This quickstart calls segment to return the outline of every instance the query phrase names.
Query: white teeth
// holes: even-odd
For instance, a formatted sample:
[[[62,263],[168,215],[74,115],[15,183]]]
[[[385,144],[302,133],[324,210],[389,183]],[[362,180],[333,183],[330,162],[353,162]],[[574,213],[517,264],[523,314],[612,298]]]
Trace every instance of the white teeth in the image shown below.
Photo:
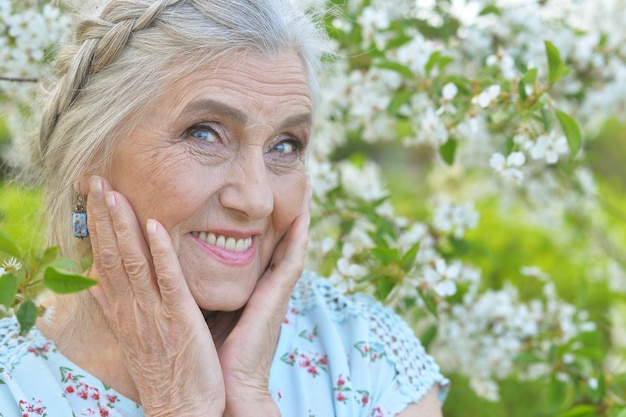
[[[227,237],[210,232],[193,232],[192,234],[202,240],[208,243],[225,249],[230,251],[239,252],[243,252],[250,248],[252,241],[252,237],[237,239],[233,237]]]
[[[247,239],[241,239],[237,240],[236,248],[234,250],[237,252],[241,252],[246,250],[250,245],[249,238],[245,238]]]

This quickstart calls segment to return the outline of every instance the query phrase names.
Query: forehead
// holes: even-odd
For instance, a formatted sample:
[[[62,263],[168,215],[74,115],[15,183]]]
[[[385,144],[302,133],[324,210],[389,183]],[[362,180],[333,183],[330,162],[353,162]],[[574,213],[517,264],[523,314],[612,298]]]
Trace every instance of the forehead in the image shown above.
[[[286,107],[298,107],[300,111],[307,109],[312,113],[312,101],[307,72],[299,56],[294,53],[287,53],[269,57],[253,54],[230,54],[213,63],[198,66],[178,77],[173,77],[166,85],[163,97],[171,110],[202,107],[194,104],[209,100],[217,100],[245,112],[267,108]]]

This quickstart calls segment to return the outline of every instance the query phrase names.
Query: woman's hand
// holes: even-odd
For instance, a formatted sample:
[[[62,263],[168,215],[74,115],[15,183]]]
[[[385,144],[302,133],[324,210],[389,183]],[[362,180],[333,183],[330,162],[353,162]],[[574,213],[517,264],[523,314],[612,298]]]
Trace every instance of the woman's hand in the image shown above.
[[[268,391],[269,372],[292,289],[303,270],[308,232],[310,187],[303,202],[301,213],[276,247],[269,267],[260,278],[239,319],[222,344],[218,354],[210,331],[201,312],[188,288],[176,254],[166,230],[156,220],[148,220],[146,228],[148,240],[147,244],[131,206],[121,194],[114,192],[104,179],[95,176],[91,181],[88,202],[88,218],[95,265],[101,283],[90,291],[102,307],[103,313],[122,350],[124,361],[136,387],[146,416],[221,416],[225,408],[224,416],[280,415]]]
[[[226,393],[226,411],[224,415],[228,417],[258,415],[271,416],[280,414],[268,390],[268,385],[270,369],[277,345],[280,329],[286,315],[290,295],[303,270],[307,244],[309,221],[309,205],[312,191],[309,184],[302,206],[301,213],[294,221],[275,249],[270,265],[258,282],[236,325],[225,340],[219,350],[219,356],[223,374]]]
[[[121,194],[113,191],[103,178],[92,177],[88,202],[88,219],[95,266],[101,283],[90,291],[101,306],[106,320],[119,344],[126,367],[135,385],[146,416],[221,416],[225,406],[225,390],[220,363],[211,334],[202,314],[189,290],[167,231],[156,220],[147,220],[147,244],[131,206]]]

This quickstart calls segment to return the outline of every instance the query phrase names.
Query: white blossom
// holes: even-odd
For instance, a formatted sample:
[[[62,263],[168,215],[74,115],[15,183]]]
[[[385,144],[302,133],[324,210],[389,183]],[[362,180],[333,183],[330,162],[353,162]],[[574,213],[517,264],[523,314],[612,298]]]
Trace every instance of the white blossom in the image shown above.
[[[493,104],[497,101],[499,94],[500,96],[501,89],[500,85],[491,85],[476,96],[472,98],[472,103],[476,104],[482,108],[486,108]]]
[[[15,258],[11,258],[3,262],[1,267],[0,268],[0,276],[7,274],[15,273],[22,269],[22,263],[20,262]]]
[[[450,265],[447,265],[444,259],[439,258],[435,260],[433,265],[428,264],[423,267],[422,272],[425,281],[439,296],[444,297],[450,296],[455,294],[457,290],[456,282],[460,275],[462,270],[462,264],[459,262],[455,262]]]
[[[516,151],[510,154],[505,158],[501,153],[494,153],[491,157],[489,163],[492,168],[506,180],[511,180],[517,184],[521,184],[524,178],[524,173],[518,168],[524,165],[526,160],[523,152]]]
[[[388,14],[384,9],[380,8],[375,9],[375,8],[370,6],[363,9],[358,21],[361,25],[363,29],[363,34],[364,38],[369,39],[378,31],[383,30],[388,28],[390,24],[390,20]]]
[[[443,200],[438,202],[437,206],[434,213],[433,224],[436,230],[446,233],[452,233],[455,238],[462,238],[466,230],[476,228],[479,218],[478,212],[474,209],[474,205],[471,201],[464,204],[454,204]]]
[[[458,91],[458,87],[454,83],[450,82],[446,84],[445,84],[442,90],[442,95],[443,99],[449,101],[453,99],[457,95]]]
[[[439,47],[432,41],[428,40],[420,34],[415,34],[412,40],[399,48],[396,53],[396,58],[398,62],[408,67],[417,74],[425,74],[425,67],[430,57]]]
[[[554,164],[559,161],[559,156],[569,152],[569,148],[566,137],[561,135],[558,136],[550,134],[545,134],[538,137],[530,150],[530,156],[534,159],[545,159],[547,164]]]
[[[368,201],[374,201],[386,196],[387,192],[382,181],[380,171],[380,167],[372,161],[369,161],[361,167],[357,167],[353,163],[347,162],[339,164],[340,176],[341,183],[350,194]]]

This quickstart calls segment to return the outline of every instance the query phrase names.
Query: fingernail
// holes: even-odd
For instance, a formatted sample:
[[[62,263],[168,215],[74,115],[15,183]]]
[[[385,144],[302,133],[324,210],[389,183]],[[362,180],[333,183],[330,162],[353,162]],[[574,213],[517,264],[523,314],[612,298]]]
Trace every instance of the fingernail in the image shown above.
[[[100,177],[96,176],[92,176],[90,179],[90,191],[93,197],[97,198],[101,198],[103,194],[103,187],[102,180]]]
[[[148,219],[146,224],[147,232],[151,234],[156,232],[156,221],[152,219]]]
[[[106,204],[109,209],[115,209],[116,207],[116,200],[115,196],[113,192],[107,192],[105,195],[105,200]]]

